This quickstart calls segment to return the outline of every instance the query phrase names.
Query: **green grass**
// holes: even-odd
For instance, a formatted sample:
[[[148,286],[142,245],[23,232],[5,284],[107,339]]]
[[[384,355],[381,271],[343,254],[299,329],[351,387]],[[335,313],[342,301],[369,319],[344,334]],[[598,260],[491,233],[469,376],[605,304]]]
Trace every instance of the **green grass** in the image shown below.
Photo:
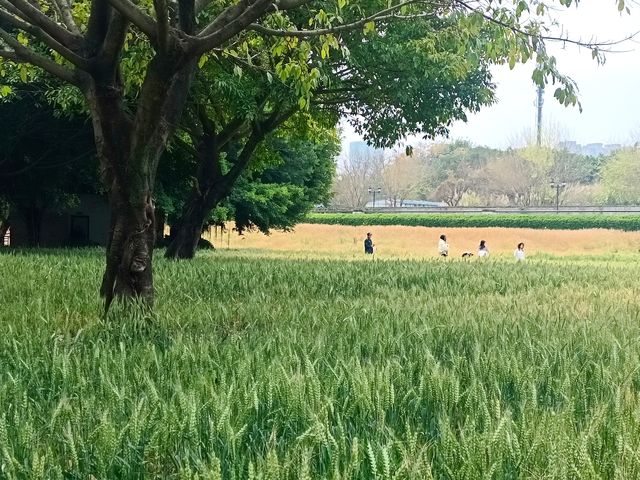
[[[561,230],[600,229],[608,229],[628,231],[640,231],[640,215],[598,214],[533,214],[521,213],[504,214],[482,213],[458,214],[437,213],[428,214],[404,213],[400,214],[386,213],[311,213],[306,218],[304,223],[358,226],[386,225],[409,226],[463,228],[469,227],[551,229]]]
[[[640,270],[634,257],[573,262],[550,258],[519,264],[509,261],[346,262],[325,260],[268,259],[231,252],[208,253],[192,263],[156,261],[157,307],[153,318],[117,308],[103,321],[96,293],[104,259],[98,250],[0,255],[0,478],[90,479],[122,478],[247,479],[390,479],[640,478],[640,304],[637,287]]]

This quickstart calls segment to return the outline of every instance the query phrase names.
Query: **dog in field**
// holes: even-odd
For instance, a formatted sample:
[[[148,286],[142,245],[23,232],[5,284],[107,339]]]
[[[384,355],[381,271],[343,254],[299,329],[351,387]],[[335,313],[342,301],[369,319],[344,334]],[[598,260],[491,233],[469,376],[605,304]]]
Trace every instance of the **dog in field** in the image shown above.
[[[474,254],[470,252],[465,252],[462,254],[462,258],[469,258],[473,256]]]

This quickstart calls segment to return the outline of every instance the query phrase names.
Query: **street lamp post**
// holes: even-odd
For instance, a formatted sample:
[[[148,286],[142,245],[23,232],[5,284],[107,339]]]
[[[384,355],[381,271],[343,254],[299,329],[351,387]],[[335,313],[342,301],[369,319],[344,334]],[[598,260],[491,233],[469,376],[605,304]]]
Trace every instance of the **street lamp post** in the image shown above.
[[[564,182],[551,182],[550,185],[553,189],[554,187],[556,191],[556,213],[560,212],[559,211],[559,198],[560,190],[565,187],[566,187],[566,183]]]
[[[368,192],[369,194],[373,194],[373,206],[372,208],[376,209],[376,193],[380,194],[381,192],[381,188],[379,187],[370,187],[372,186],[368,187]]]

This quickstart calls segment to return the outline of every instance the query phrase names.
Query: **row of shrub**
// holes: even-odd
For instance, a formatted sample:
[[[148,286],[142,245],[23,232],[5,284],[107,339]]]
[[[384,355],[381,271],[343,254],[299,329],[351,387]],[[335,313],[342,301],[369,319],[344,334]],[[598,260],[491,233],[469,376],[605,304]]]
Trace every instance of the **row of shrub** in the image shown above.
[[[355,213],[314,213],[307,216],[306,223],[357,226],[388,225],[403,226],[440,227],[488,227],[577,230],[584,229],[610,229],[628,231],[635,231],[640,230],[640,215],[600,214],[497,214],[493,213],[451,214],[442,213],[434,214],[405,214],[377,213],[373,214]]]

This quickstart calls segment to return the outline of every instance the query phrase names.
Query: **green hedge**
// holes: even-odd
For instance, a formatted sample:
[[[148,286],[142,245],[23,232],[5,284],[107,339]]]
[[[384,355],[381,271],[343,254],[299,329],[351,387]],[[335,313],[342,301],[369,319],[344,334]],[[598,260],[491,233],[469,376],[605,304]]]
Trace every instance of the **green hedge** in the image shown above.
[[[576,230],[597,228],[630,231],[640,230],[640,215],[596,214],[495,214],[488,213],[460,214],[399,214],[381,213],[373,214],[351,213],[314,213],[307,216],[306,223],[358,226],[388,225],[407,226],[440,227],[491,227]]]

